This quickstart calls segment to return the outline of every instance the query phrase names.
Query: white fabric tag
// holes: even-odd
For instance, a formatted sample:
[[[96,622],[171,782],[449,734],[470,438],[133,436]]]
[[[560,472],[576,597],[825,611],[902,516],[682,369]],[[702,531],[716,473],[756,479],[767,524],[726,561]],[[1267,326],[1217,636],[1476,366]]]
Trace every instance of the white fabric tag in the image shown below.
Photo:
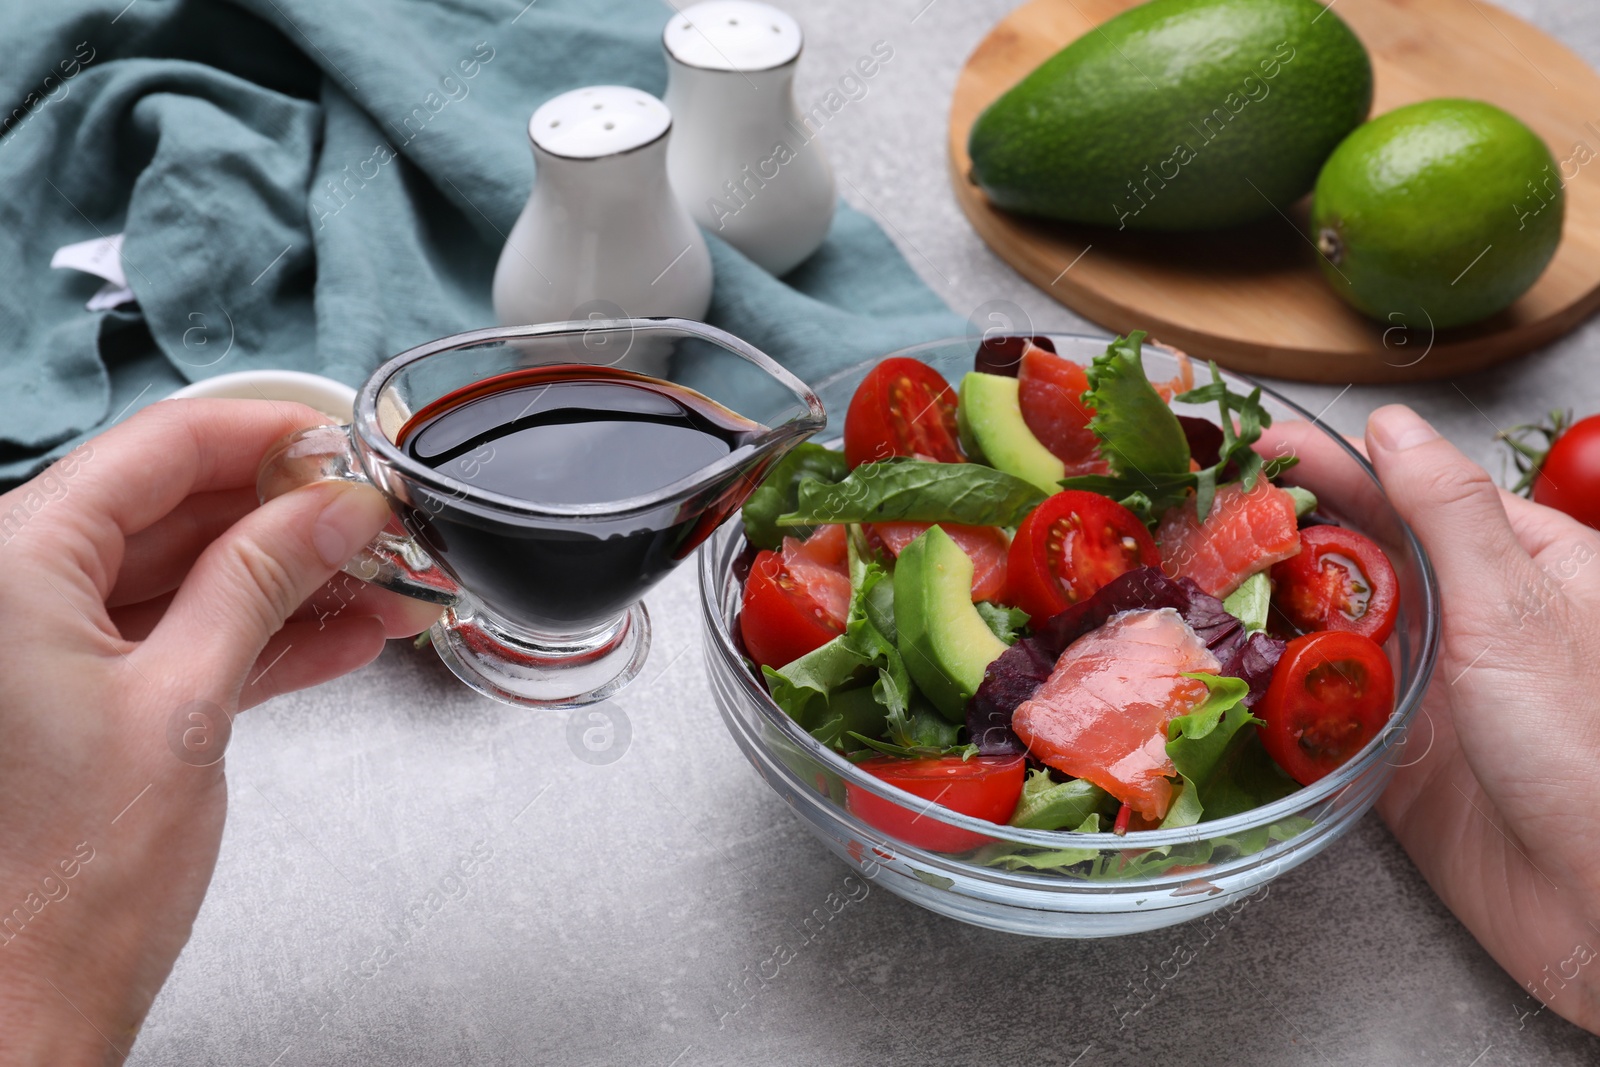
[[[121,261],[123,234],[113,235],[67,245],[57,249],[53,255],[50,264],[53,269],[72,269],[101,278],[106,283],[86,304],[87,309],[93,311],[106,310],[127,303],[133,302],[136,298],[128,285]]]

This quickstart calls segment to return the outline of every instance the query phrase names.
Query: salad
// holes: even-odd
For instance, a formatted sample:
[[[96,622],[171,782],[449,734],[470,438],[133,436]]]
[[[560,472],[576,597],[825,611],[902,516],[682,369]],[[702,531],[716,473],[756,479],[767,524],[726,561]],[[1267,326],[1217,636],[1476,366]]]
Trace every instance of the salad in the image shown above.
[[[736,632],[776,703],[813,737],[887,783],[958,813],[1019,828],[1092,832],[1181,827],[1258,808],[1334,771],[1378,734],[1394,709],[1395,681],[1383,644],[1395,626],[1399,587],[1390,561],[1372,540],[1321,515],[1311,492],[1277,484],[1293,457],[1265,458],[1252,448],[1270,421],[1257,390],[1241,396],[1219,379],[1195,389],[1187,359],[1177,380],[1152,384],[1142,365],[1142,332],[1129,333],[1084,367],[1055,355],[1047,338],[986,340],[957,388],[915,358],[886,358],[865,377],[846,411],[842,451],[804,443],[773,468],[742,510],[750,550]],[[842,799],[861,820],[914,847],[959,854],[997,843],[848,785]],[[1216,422],[1175,414],[1168,401],[1217,406]],[[1090,860],[1095,851],[1066,849],[1046,858],[1051,866]],[[1043,867],[1045,860],[1002,852],[978,861]]]

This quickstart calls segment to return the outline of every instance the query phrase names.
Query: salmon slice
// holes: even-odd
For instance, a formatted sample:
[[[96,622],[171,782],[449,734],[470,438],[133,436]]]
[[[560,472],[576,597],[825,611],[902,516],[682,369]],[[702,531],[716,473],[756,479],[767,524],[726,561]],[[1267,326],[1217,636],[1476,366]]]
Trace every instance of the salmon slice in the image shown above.
[[[1003,530],[992,526],[972,526],[940,522],[941,528],[971,560],[974,566],[971,598],[975,601],[1000,601],[1005,591],[1008,540]],[[874,541],[895,558],[914,540],[929,529],[932,524],[914,522],[871,523],[865,527],[870,542]]]
[[[1205,523],[1199,522],[1193,497],[1164,516],[1155,534],[1162,554],[1162,570],[1170,577],[1190,577],[1208,594],[1221,598],[1233,592],[1246,578],[1298,553],[1300,542],[1293,498],[1262,478],[1248,494],[1236,482],[1219,487]]]
[[[842,629],[847,621],[852,590],[848,572],[846,539],[847,533],[843,525],[822,525],[803,542],[791,537],[783,538],[782,557],[785,570],[811,597],[835,625]]]
[[[1221,665],[1175,609],[1134,609],[1116,615],[1066,648],[1046,682],[1013,713],[1012,728],[1036,759],[1062,772],[1091,781],[1147,818],[1161,820],[1173,798],[1169,777],[1177,773],[1165,750],[1167,723],[1197,707],[1206,697],[1207,688],[1201,681],[1180,677],[1187,672],[1215,673]]]

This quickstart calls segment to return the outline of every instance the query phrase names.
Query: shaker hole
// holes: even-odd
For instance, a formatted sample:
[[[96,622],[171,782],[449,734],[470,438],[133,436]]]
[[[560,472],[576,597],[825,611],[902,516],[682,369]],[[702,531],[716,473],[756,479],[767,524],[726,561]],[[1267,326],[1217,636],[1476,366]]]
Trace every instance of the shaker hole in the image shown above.
[[[553,120],[548,124],[552,128],[558,127],[560,124],[560,120]]]
[[[734,18],[730,18],[727,23],[731,26],[738,26],[738,20]]]
[[[602,103],[597,103],[591,106],[595,110],[600,110],[604,107]]]
[[[611,130],[615,128],[615,123],[608,121],[603,124],[605,130]]]
[[[779,25],[774,24],[771,28],[774,33],[781,33],[782,31]]]

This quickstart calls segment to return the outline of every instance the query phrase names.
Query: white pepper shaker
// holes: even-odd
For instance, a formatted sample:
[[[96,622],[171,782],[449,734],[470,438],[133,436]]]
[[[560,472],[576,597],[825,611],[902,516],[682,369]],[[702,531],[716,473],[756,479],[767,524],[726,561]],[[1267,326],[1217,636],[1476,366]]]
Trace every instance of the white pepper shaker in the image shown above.
[[[665,169],[673,115],[664,103],[648,93],[622,86],[594,86],[566,92],[536,109],[528,127],[536,167],[534,186],[498,260],[493,286],[494,313],[503,326],[614,317],[673,316],[697,320],[704,318],[712,292],[712,267],[704,238],[672,189]]]
[[[803,41],[798,23],[783,11],[755,0],[707,0],[672,15],[662,36],[670,76],[665,98],[678,122],[668,154],[668,169],[674,189],[697,221],[776,276],[786,273],[815,251],[826,237],[835,210],[836,190],[832,169],[813,128],[794,103],[793,82]]]

